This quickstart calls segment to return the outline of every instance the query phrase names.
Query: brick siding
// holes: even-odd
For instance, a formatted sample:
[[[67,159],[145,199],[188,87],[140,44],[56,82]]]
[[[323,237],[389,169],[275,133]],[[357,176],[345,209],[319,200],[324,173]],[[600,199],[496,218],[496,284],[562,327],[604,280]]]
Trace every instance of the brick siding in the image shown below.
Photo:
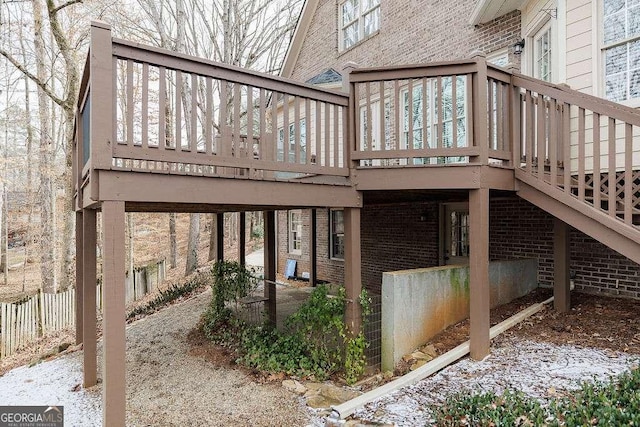
[[[380,291],[383,272],[437,266],[439,257],[439,204],[434,202],[365,206],[361,212],[362,277],[364,286],[374,292]],[[539,283],[544,286],[553,286],[553,217],[530,203],[515,196],[492,198],[490,205],[490,246],[489,255],[491,260],[509,260],[525,258],[537,258],[539,263]],[[640,298],[640,266],[577,230],[571,230],[571,270],[575,272],[575,284],[577,289],[588,292]],[[344,266],[342,261],[329,259],[329,238],[328,209],[317,209],[317,254],[318,278],[336,283],[343,283]],[[308,254],[310,211],[303,210],[303,234],[302,255],[287,254],[287,212],[281,212],[278,216],[278,271],[283,271],[286,259],[297,259],[299,273],[310,270]]]
[[[420,63],[430,61],[467,59],[477,50],[487,54],[512,45],[521,39],[521,26],[520,11],[514,11],[482,26],[469,25],[468,20],[477,0],[459,0],[455,1],[435,0],[409,1],[401,2],[381,1],[381,19],[379,32],[346,51],[338,53],[338,2],[334,0],[320,0],[292,74],[292,78],[305,81],[330,67],[340,71],[347,62],[354,62],[362,67]],[[509,60],[519,67],[520,58],[509,50]]]

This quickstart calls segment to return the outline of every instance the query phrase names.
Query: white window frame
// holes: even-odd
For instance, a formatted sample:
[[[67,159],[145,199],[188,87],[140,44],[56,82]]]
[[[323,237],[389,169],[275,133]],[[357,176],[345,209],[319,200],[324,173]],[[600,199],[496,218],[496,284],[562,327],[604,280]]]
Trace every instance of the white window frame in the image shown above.
[[[532,75],[536,78],[549,82],[553,82],[556,77],[554,71],[554,66],[555,62],[554,53],[555,49],[553,44],[554,36],[554,32],[551,24],[551,20],[548,20],[532,37],[533,50],[532,65]],[[539,65],[543,60],[542,55],[546,55],[548,62],[548,67],[547,74],[545,77],[541,74]],[[544,52],[540,52],[539,42],[546,34],[548,38],[548,49]]]
[[[344,0],[339,2],[338,7],[338,31],[339,39],[338,48],[339,52],[345,51],[352,48],[368,38],[378,33],[381,19],[380,16],[380,0],[372,0],[373,5],[369,9],[364,9],[365,0]],[[343,5],[350,1],[357,1],[357,10],[354,19],[345,23],[343,19]],[[378,27],[373,30],[370,34],[365,34],[365,29],[364,20],[366,16],[372,13],[376,13],[376,9],[378,14]],[[357,27],[357,36],[352,45],[346,46],[345,45],[346,40],[344,36],[344,30],[355,24]]]
[[[341,209],[330,209],[329,212],[329,258],[333,260],[339,260],[344,261],[344,211]],[[342,233],[334,233],[334,212],[342,212],[343,214],[342,224],[343,230],[342,228]],[[338,236],[342,234],[343,244],[343,252],[341,256],[337,255],[334,251],[334,235]]]
[[[427,80],[428,84],[426,94],[428,102],[427,107],[427,141],[422,141],[421,149],[427,146],[433,148],[437,145],[437,141],[434,136],[437,134],[442,139],[442,134],[438,129],[437,106],[437,101],[434,95],[437,91],[437,79],[431,78]],[[465,95],[467,90],[466,85],[470,83],[465,80],[465,76],[457,76],[456,91],[462,93],[463,97],[463,114],[457,114],[457,120],[462,120],[465,124],[464,146],[458,140],[457,147],[469,147],[469,109],[467,104]],[[400,114],[400,147],[407,148],[409,143],[407,109],[409,88],[407,84],[400,92],[400,103],[401,107]],[[421,98],[424,93],[421,82],[414,82],[412,87],[414,94],[417,90]],[[458,162],[451,159],[446,159],[430,158],[429,163],[453,163]],[[453,127],[453,115],[447,119],[443,119],[443,126],[450,122]],[[422,138],[424,125],[426,124],[422,123],[422,127],[412,129],[415,133],[418,129]],[[422,107],[418,109],[422,118]],[[461,86],[461,82],[461,77],[465,87]],[[416,98],[412,97],[412,102],[416,102]],[[458,131],[457,135],[460,140],[461,136]],[[415,162],[421,159],[414,159]],[[407,125],[405,129],[405,122]],[[413,144],[413,137],[411,140]]]
[[[640,40],[640,34],[633,36],[620,39],[609,43],[605,43],[604,24],[605,26],[604,7],[604,1],[593,2],[595,9],[594,14],[597,18],[598,38],[594,43],[598,46],[599,62],[594,59],[594,63],[598,62],[598,68],[595,73],[596,75],[600,74],[598,81],[600,85],[600,96],[607,99],[606,70],[606,51],[610,49],[629,44]],[[632,107],[640,107],[640,96],[614,101]],[[626,90],[630,90],[630,77],[628,74],[627,81]],[[628,12],[628,2],[625,2],[625,16]],[[627,53],[627,67],[626,71],[629,72],[629,57]]]
[[[524,55],[522,67],[524,74],[534,77],[537,75],[536,68],[536,60],[535,55],[536,45],[535,40],[536,36],[548,26],[550,28],[551,64],[550,70],[551,76],[551,83],[559,83],[559,51],[560,46],[558,42],[558,30],[557,19],[545,13],[539,13],[531,24],[527,33],[523,37],[525,41]]]
[[[507,47],[494,51],[488,54],[486,58],[487,62],[501,67],[506,68],[509,64],[509,60],[508,49]]]
[[[302,210],[289,210],[287,217],[287,233],[288,249],[288,253],[295,255],[302,255]]]
[[[307,131],[306,126],[306,118],[302,117],[299,121],[300,131],[300,163],[306,163],[306,151],[307,147],[306,140]],[[296,141],[295,139],[296,125],[295,121],[289,123],[289,159],[285,162],[291,163],[295,163],[295,149]],[[284,161],[284,130],[283,126],[279,126],[277,136],[278,136],[277,151],[278,161]]]

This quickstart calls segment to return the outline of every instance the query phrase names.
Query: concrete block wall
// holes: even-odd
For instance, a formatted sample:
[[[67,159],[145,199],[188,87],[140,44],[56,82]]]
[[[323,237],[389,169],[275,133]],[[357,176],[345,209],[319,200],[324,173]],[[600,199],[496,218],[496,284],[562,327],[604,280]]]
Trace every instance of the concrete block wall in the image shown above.
[[[553,286],[553,217],[535,206],[517,197],[512,198],[491,199],[490,226],[490,256],[491,260],[506,259],[516,259],[526,257],[537,257],[539,261],[539,282],[545,286]],[[571,260],[570,267],[575,273],[574,281],[576,289],[592,293],[599,293],[625,297],[640,298],[640,266],[627,258],[574,228],[571,232]]]
[[[465,266],[446,266],[390,272],[384,273],[382,289],[382,371],[392,370],[402,357],[449,326],[467,318],[469,314],[469,268]],[[525,259],[512,261],[492,261],[489,267],[491,296],[490,300],[492,308],[509,302],[528,293],[537,288],[537,259]]]

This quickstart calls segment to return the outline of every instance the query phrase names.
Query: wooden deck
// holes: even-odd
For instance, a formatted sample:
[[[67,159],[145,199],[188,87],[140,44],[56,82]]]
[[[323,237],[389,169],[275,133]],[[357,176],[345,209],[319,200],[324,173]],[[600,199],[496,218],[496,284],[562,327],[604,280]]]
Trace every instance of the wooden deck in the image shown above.
[[[84,342],[85,387],[96,384],[96,210],[101,210],[104,241],[104,425],[124,426],[124,263],[124,211],[215,212],[265,210],[265,279],[275,281],[275,209],[344,207],[345,243],[345,285],[349,302],[345,316],[352,331],[359,331],[360,311],[357,301],[361,288],[360,214],[365,194],[436,190],[468,195],[470,218],[471,357],[481,360],[489,352],[489,206],[491,189],[512,192],[554,215],[555,306],[560,311],[569,310],[569,230],[571,225],[640,264],[640,115],[636,110],[487,64],[484,57],[452,62],[365,69],[345,69],[343,91],[336,92],[197,58],[112,38],[108,25],[92,23],[90,50],[82,81],[76,119],[73,164],[77,228],[78,342]],[[273,302],[275,289],[265,288],[265,298]]]

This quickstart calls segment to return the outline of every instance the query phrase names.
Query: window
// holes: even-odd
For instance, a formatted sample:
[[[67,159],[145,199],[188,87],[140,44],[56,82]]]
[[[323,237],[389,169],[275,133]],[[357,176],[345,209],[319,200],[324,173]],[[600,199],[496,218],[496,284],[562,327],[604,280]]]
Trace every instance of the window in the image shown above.
[[[445,147],[453,147],[453,77],[443,77],[440,81],[440,93],[442,97],[442,130],[438,129],[440,121],[438,115],[439,104],[437,79],[429,79],[425,88],[420,84],[413,84],[410,92],[409,87],[401,92],[402,112],[402,125],[401,146],[405,148],[411,144],[414,149]],[[467,119],[466,98],[466,78],[459,75],[456,79],[455,97],[456,103],[456,147],[467,147],[466,123]],[[439,163],[464,160],[457,158],[442,158],[436,160]],[[411,122],[412,135],[409,134],[410,122]],[[419,163],[422,159],[413,159]],[[422,140],[426,137],[426,141]]]
[[[546,25],[533,36],[534,48],[534,77],[551,83],[552,75],[551,24],[550,21]]]
[[[288,253],[300,255],[302,251],[302,218],[300,210],[292,210],[288,212]]]
[[[487,62],[502,67],[507,67],[509,64],[508,49],[504,48],[497,51],[492,52],[487,55]]]
[[[385,106],[384,115],[384,135],[381,135],[380,119],[380,100],[372,101],[369,105],[369,109],[365,106],[360,106],[360,149],[364,151],[368,149],[368,132],[370,132],[371,144],[371,149],[375,151],[383,149],[387,150],[391,148],[390,125],[390,105],[388,101],[383,102]],[[382,160],[361,160],[361,165],[366,166],[378,166],[382,164]],[[385,142],[385,147],[380,146],[383,138]],[[370,112],[371,119],[367,118]],[[369,129],[369,124],[371,125]]]
[[[603,24],[603,49],[605,98],[614,101],[624,101],[635,98],[640,98],[640,0],[603,0],[604,13]]]
[[[289,130],[288,141],[289,145],[288,152],[288,163],[296,163],[296,158],[295,154],[296,144],[295,134],[296,130],[296,125],[295,122],[289,124]],[[306,122],[305,117],[299,120],[300,132],[300,163],[304,163],[306,158]],[[285,136],[283,126],[278,129],[278,136],[277,159],[279,161],[284,161],[284,142]]]
[[[330,258],[344,260],[344,221],[343,210],[330,210]]]
[[[380,23],[380,0],[347,0],[339,5],[340,50],[345,50],[373,34],[379,29]]]

